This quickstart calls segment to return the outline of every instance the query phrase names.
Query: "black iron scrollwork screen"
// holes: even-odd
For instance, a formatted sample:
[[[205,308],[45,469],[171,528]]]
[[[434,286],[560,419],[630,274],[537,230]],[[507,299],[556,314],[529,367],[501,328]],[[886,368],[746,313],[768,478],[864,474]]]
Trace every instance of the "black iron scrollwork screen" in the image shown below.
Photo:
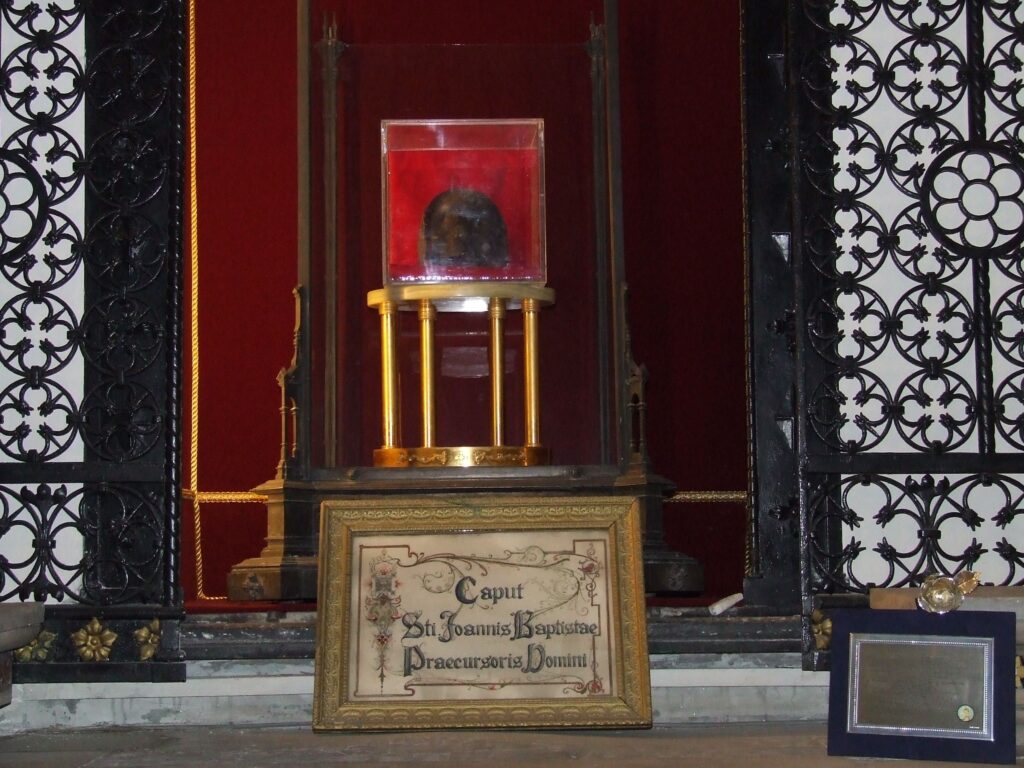
[[[769,149],[750,161],[751,266],[753,291],[752,340],[787,350],[785,357],[753,353],[758,451],[776,429],[793,460],[771,459],[792,472],[791,504],[800,544],[788,565],[799,566],[803,608],[809,611],[814,595],[918,584],[926,574],[976,569],[989,584],[1024,584],[1024,65],[1024,10],[1018,0],[793,0],[770,9],[747,7],[747,73],[767,84],[764,96],[747,95],[749,149]],[[773,361],[785,368],[791,389],[761,383]],[[785,206],[757,199],[773,184],[788,189]],[[779,522],[759,513],[760,534],[778,537]],[[752,32],[752,23],[763,19],[775,32]],[[760,479],[762,495],[781,494]],[[763,98],[768,117],[753,116]]]
[[[83,678],[82,663],[123,664],[123,678],[181,677],[176,624],[182,611],[177,571],[180,360],[180,276],[183,22],[181,3],[173,0],[91,2],[8,0],[0,3],[0,423],[0,601],[48,601],[46,630],[37,644],[17,655],[16,680]]]

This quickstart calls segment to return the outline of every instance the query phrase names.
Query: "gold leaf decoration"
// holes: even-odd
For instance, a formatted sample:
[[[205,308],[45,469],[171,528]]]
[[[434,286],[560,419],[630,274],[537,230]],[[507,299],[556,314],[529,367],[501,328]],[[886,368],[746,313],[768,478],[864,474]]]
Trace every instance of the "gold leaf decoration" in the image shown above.
[[[149,624],[138,629],[133,634],[139,650],[139,660],[144,662],[148,661],[154,657],[158,649],[161,638],[161,627],[159,619],[153,619]]]
[[[81,659],[87,662],[99,662],[108,660],[112,648],[117,638],[117,634],[105,627],[94,616],[86,626],[78,630],[71,635],[72,641]]]
[[[14,656],[17,661],[21,663],[36,662],[43,662],[48,661],[56,635],[56,634],[43,629],[40,634],[26,645],[19,648],[14,651]]]

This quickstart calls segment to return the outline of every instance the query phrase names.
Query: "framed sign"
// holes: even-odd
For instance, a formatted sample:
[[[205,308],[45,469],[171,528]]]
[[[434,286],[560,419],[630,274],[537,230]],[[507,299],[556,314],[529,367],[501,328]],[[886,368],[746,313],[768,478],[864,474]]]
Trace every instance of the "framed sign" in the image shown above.
[[[1013,763],[1015,759],[1015,703],[1013,689],[1015,617],[1014,613],[960,612],[939,615],[916,611],[839,610],[834,615],[830,690],[828,754],[978,762]]]
[[[322,508],[318,622],[313,725],[315,730],[517,727],[650,727],[651,707],[637,501],[624,497],[551,497],[468,495],[423,498],[393,496],[325,502]]]

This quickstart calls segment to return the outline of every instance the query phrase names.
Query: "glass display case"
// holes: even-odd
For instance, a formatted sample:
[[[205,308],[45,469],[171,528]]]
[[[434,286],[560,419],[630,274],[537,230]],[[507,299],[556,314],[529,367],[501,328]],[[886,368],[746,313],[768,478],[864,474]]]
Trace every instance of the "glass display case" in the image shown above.
[[[604,91],[591,77],[603,50],[600,3],[581,3],[577,28],[538,40],[536,23],[523,18],[512,28],[424,30],[416,39],[394,37],[409,25],[408,13],[363,23],[354,4],[331,0],[315,0],[310,6],[310,107],[309,296],[311,323],[311,467],[369,466],[382,440],[381,324],[365,299],[371,291],[396,284],[502,280],[547,284],[559,300],[544,310],[539,342],[540,400],[544,411],[545,439],[552,464],[617,464],[613,433],[613,385],[610,330],[613,277],[609,268],[607,223],[598,224],[594,213],[605,175],[604,136],[596,136],[595,115],[606,112]],[[445,446],[487,445],[492,427],[489,334],[486,298],[462,293],[461,312],[436,319],[436,439]],[[453,182],[492,193],[509,235],[508,267],[429,264],[419,256],[422,217],[430,201]],[[397,425],[404,439],[418,443],[421,367],[420,321],[412,303],[396,317]],[[523,316],[511,311],[505,320],[503,362],[505,408],[510,415],[524,409]],[[512,446],[526,443],[525,422],[510,418],[504,440]]]
[[[459,26],[435,23],[428,4],[403,2],[370,9],[350,0],[300,0],[300,48],[310,53],[300,64],[299,134],[309,139],[300,156],[300,252],[295,361],[281,377],[283,440],[278,477],[258,489],[268,495],[269,541],[262,557],[235,566],[228,591],[240,598],[315,595],[316,522],[319,502],[348,494],[471,491],[645,493],[658,503],[647,515],[647,537],[660,542],[660,497],[666,481],[650,482],[640,422],[644,411],[641,370],[631,360],[625,314],[618,145],[616,7],[613,0],[572,0],[572,11],[545,25],[545,1],[480,5],[466,2]],[[688,559],[690,585],[699,584],[699,565]],[[274,561],[274,575],[260,569]]]
[[[542,284],[546,281],[545,253],[543,119],[512,120],[385,120],[381,127],[381,146],[383,202],[383,279],[385,284],[496,281]],[[457,309],[470,310],[478,307],[461,301]]]
[[[554,292],[545,286],[545,264],[543,119],[523,120],[445,120],[383,121],[381,131],[383,207],[383,287],[369,292],[366,303],[380,313],[382,429],[382,445],[373,454],[375,467],[434,467],[531,466],[548,463],[548,451],[540,444],[539,310],[553,302]],[[462,337],[463,350],[486,355],[486,377],[490,391],[490,441],[487,445],[439,447],[436,426],[437,402],[446,402],[458,372],[451,364],[454,347],[442,345],[439,357],[434,342],[453,323],[442,316],[452,312],[487,313],[486,348],[478,338]],[[524,444],[510,447],[505,440],[506,319],[509,309],[522,311],[522,359],[524,403]],[[402,436],[400,315],[403,309],[418,312],[418,356],[409,362],[419,368],[420,443],[410,448]],[[515,355],[507,363],[515,367]]]

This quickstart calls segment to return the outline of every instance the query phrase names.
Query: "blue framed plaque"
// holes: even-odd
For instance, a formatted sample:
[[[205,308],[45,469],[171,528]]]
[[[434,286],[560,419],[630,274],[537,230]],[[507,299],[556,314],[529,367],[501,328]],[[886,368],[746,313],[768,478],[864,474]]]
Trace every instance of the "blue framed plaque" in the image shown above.
[[[1015,762],[1015,706],[1013,685],[1015,622],[1014,613],[964,612],[939,615],[916,611],[843,610],[834,613],[828,732],[828,754],[839,755],[1011,764]]]

